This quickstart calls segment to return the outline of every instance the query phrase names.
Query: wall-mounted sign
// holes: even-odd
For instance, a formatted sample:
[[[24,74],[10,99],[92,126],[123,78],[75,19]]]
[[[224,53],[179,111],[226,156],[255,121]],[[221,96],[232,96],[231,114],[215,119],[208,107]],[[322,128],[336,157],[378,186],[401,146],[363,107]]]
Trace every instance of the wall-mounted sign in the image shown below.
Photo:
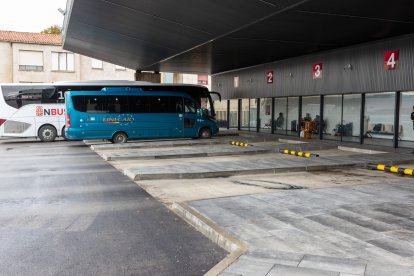
[[[391,50],[393,51],[389,51],[385,52],[384,57],[384,69],[387,70],[394,70],[398,69],[399,54],[399,50]]]
[[[235,77],[234,78],[234,88],[238,88],[239,86],[239,77],[237,76]]]
[[[273,83],[274,73],[273,71],[268,71],[266,74],[267,83],[270,84],[272,84]]]
[[[322,78],[322,63],[316,63],[318,64],[313,64],[313,79],[318,79]]]
[[[198,84],[203,85],[208,85],[208,75],[198,75]]]

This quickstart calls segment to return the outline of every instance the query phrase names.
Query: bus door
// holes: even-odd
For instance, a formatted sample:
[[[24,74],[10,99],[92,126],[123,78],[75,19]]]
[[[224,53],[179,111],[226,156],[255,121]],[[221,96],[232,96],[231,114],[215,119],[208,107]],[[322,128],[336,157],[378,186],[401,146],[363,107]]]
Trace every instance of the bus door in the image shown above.
[[[198,136],[197,129],[197,106],[195,102],[187,98],[184,98],[184,115],[183,113],[184,120],[183,118],[184,126],[184,137],[196,137]]]
[[[149,136],[155,138],[174,138],[183,137],[183,123],[182,112],[183,108],[182,97],[174,96],[149,96],[150,102],[150,113],[147,122],[149,125]]]
[[[80,118],[82,123],[84,124],[86,129],[88,133],[88,137],[94,138],[98,138],[104,133],[106,129],[104,121],[107,116],[107,109],[105,108],[106,102],[105,104],[106,96],[94,95],[85,96],[85,103],[86,113],[83,113],[83,118]]]

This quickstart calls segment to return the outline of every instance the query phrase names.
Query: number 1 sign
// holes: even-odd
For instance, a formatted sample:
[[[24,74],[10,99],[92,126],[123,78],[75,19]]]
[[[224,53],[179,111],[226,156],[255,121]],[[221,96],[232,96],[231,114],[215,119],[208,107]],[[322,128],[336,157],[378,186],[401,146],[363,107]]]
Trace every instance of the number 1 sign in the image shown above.
[[[399,54],[399,50],[395,50],[391,51],[385,52],[384,59],[384,69],[387,70],[396,70],[398,67]]]

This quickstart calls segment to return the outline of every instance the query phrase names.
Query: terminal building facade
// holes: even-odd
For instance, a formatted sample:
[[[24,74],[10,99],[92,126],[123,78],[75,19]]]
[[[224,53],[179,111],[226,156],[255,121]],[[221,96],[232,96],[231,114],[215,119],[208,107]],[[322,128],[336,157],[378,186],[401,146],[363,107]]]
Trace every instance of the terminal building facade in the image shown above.
[[[312,138],[392,146],[411,146],[414,140],[413,121],[410,117],[414,107],[414,36],[404,36],[395,38],[290,59],[214,75],[212,79],[212,89],[221,93],[223,97],[229,100],[218,104],[219,118],[221,126],[244,130],[265,132],[291,136],[300,136],[301,123],[309,117],[319,123]]]
[[[182,0],[174,4],[167,0],[156,0],[152,6],[145,1],[92,1],[68,0],[64,29],[64,48],[123,65],[140,71],[198,73],[211,75],[211,90],[221,93],[223,100],[215,103],[220,127],[298,137],[308,121],[314,123],[311,138],[380,145],[394,147],[414,147],[413,122],[410,117],[414,106],[414,22],[410,13],[414,6],[413,1],[397,0],[392,3],[385,1],[339,1],[317,0],[256,1],[188,1]],[[101,20],[115,10],[120,19],[113,17],[110,24]]]

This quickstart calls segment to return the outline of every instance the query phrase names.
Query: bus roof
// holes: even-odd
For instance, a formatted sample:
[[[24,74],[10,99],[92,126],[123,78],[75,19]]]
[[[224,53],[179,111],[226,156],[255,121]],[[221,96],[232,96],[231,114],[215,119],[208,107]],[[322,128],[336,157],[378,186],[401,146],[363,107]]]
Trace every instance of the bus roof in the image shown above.
[[[1,83],[0,85],[11,86],[11,85],[16,86],[59,86],[103,86],[101,87],[110,86],[124,86],[129,87],[133,86],[148,87],[179,87],[184,88],[192,87],[196,89],[209,90],[205,86],[193,84],[166,84],[154,83],[142,81],[116,80],[84,80],[82,81],[62,81],[50,83]]]

